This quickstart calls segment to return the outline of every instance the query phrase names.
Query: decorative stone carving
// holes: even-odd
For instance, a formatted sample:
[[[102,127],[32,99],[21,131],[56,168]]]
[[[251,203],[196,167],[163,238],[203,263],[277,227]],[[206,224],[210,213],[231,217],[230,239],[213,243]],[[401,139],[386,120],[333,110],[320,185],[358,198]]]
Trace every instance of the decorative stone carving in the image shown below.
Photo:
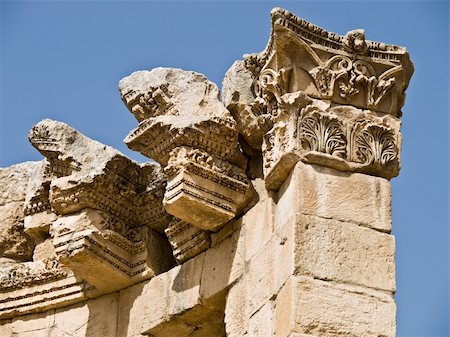
[[[199,254],[209,248],[211,243],[210,234],[208,231],[200,229],[182,220],[174,218],[165,231],[166,234],[172,247],[174,256],[178,263],[180,264]]]
[[[30,184],[30,179],[36,171],[40,171],[43,162],[26,162],[6,168],[0,168],[0,260],[14,261],[18,262],[31,261],[32,259],[35,242],[31,236],[26,233],[24,226],[24,205],[26,198],[26,193],[27,189]]]
[[[168,180],[164,198],[164,205],[168,213],[203,230],[216,230],[232,218],[245,206],[249,198],[249,182],[245,174],[246,162],[238,146],[236,124],[229,112],[220,101],[218,88],[201,74],[175,69],[157,68],[150,71],[136,72],[120,81],[119,88],[124,102],[132,113],[140,112],[136,118],[140,121],[139,127],[131,132],[124,141],[131,149],[136,150],[160,163],[164,167]],[[141,97],[160,96],[150,109],[142,104]]]
[[[285,75],[284,91],[291,92],[301,90],[313,98],[330,100],[338,104],[348,104],[351,97],[351,104],[362,109],[368,109],[397,116],[401,115],[400,110],[404,101],[404,94],[413,71],[413,67],[405,48],[366,40],[363,29],[349,31],[345,37],[329,32],[306,21],[283,9],[277,8],[272,11],[272,32],[267,47],[262,53],[245,56],[245,63],[247,67],[260,82],[263,75],[270,69],[276,72],[284,69]],[[295,53],[289,52],[295,49]]]
[[[158,233],[146,226],[132,227],[101,211],[87,209],[77,214],[61,217],[53,223],[54,237],[54,245],[59,259],[62,263],[102,292],[110,292],[127,286],[134,283],[133,279],[140,279],[154,276],[170,268],[170,260],[161,263],[160,255],[168,254],[167,247],[159,242],[163,242]],[[153,245],[148,252],[147,241],[152,242]],[[147,256],[153,252],[154,256]],[[152,236],[150,241],[147,236]]]
[[[401,111],[405,91],[414,68],[404,48],[366,40],[363,30],[349,31],[345,37],[328,32],[282,9],[273,9],[272,14],[272,32],[266,49],[260,54],[244,55],[244,62],[236,62],[228,72],[223,84],[225,105],[232,111],[242,137],[253,150],[247,152],[253,156],[252,151],[262,149],[263,171],[267,189],[277,190],[298,160],[331,167],[342,171],[363,172],[389,178],[398,175],[400,138],[399,131]],[[233,80],[247,87],[239,89],[232,84]],[[370,121],[369,125],[357,126],[359,120]]]
[[[84,136],[77,131],[63,123],[49,120],[44,120],[32,128],[29,135],[30,142],[48,159],[48,165],[41,170],[28,191],[26,209],[27,215],[26,228],[44,246],[50,231],[54,247],[53,254],[66,267],[70,268],[75,274],[88,282],[100,292],[109,292],[132,284],[144,278],[148,278],[168,269],[173,263],[167,241],[154,230],[163,232],[171,218],[165,211],[162,204],[163,190],[166,183],[163,173],[157,164],[139,164],[130,160],[117,151]]]
[[[324,153],[342,158],[346,158],[346,154],[347,142],[343,127],[338,118],[325,115],[320,113],[314,109],[308,109],[309,107],[304,109],[299,127],[301,144],[303,149],[309,151],[314,151]]]
[[[390,179],[398,174],[401,148],[400,108],[412,67],[405,49],[365,40],[364,30],[354,30],[342,36],[327,32],[279,8],[272,12],[272,32],[266,51],[234,63],[224,78],[221,104],[218,88],[202,75],[181,70],[157,68],[149,72],[137,72],[119,82],[123,100],[140,124],[126,139],[128,145],[162,164],[138,164],[111,148],[91,140],[63,123],[46,120],[34,126],[29,135],[31,143],[47,158],[41,162],[20,164],[0,171],[0,336],[152,336],[156,337],[245,336],[395,336],[395,241],[392,235]]]
[[[49,120],[44,120],[33,127],[29,135],[29,140],[48,160],[50,164],[50,170],[53,177],[50,187],[50,201],[52,209],[59,215],[73,214],[85,208],[99,209],[109,213],[128,223],[136,225],[147,225],[162,232],[170,220],[162,205],[163,189],[165,185],[165,179],[158,165],[152,164],[139,164],[129,159],[114,149],[92,140],[84,136],[74,129],[63,123]]]

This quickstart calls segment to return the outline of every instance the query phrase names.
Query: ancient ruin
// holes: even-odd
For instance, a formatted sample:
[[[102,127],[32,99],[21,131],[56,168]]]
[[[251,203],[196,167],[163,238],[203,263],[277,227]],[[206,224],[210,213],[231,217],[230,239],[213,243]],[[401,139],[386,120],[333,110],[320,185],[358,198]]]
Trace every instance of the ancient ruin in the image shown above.
[[[344,36],[329,32],[277,7],[272,12],[272,31],[265,51],[237,60],[226,73],[221,90],[199,72],[162,68],[132,73],[118,83],[122,100],[138,122],[124,140],[128,147],[150,158],[148,163],[137,163],[110,147],[90,139],[64,123],[46,119],[35,125],[28,134],[29,141],[45,158],[39,162],[28,162],[0,169],[0,336],[42,337],[84,336],[117,337],[269,337],[357,336],[394,337],[396,330],[394,238],[391,233],[391,192],[389,179],[399,175],[400,163],[402,107],[413,67],[405,48],[366,40],[363,30],[350,31]]]

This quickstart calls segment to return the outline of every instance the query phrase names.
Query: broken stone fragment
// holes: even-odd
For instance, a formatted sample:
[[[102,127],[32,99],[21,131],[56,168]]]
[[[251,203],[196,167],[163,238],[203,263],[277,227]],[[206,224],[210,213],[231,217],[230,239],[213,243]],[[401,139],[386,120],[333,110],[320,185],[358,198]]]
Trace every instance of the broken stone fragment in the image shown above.
[[[25,199],[24,208],[24,212],[25,216],[24,223],[25,230],[27,234],[33,237],[37,244],[43,241],[49,237],[49,228],[51,223],[55,220],[57,216],[53,211],[50,204],[49,193],[51,181],[50,163],[46,160],[42,160],[42,165],[37,168],[30,176]]]
[[[206,250],[211,246],[210,231],[203,230],[180,219],[173,218],[165,232],[172,247],[174,256],[178,264],[182,264],[184,262]]]
[[[112,216],[102,211],[90,209],[85,209],[78,213],[60,217],[52,225],[54,236],[53,242],[59,261],[65,266],[71,269],[76,274],[96,287],[100,292],[109,292],[121,289],[145,278],[149,278],[167,270],[173,265],[173,258],[167,240],[155,231],[145,226],[133,227],[116,219]]]
[[[156,164],[139,164],[129,159],[115,149],[90,139],[64,123],[46,119],[34,126],[29,133],[29,140],[47,159],[50,164],[50,171],[52,176],[49,193],[50,204],[54,212],[60,215],[73,214],[85,208],[91,208],[105,211],[126,222],[136,225],[147,225],[162,232],[170,220],[162,205],[163,190],[165,185],[165,180],[160,167]]]
[[[42,162],[27,162],[0,169],[0,257],[8,258],[17,261],[31,261],[35,242],[31,237],[24,232],[24,213],[23,209],[26,196],[27,187],[34,172],[39,171],[42,166]]]
[[[129,147],[158,162],[164,167],[168,180],[163,204],[169,214],[205,230],[215,230],[234,217],[247,201],[246,197],[250,184],[245,174],[246,161],[239,148],[236,123],[220,100],[218,87],[202,75],[194,72],[168,68],[157,68],[150,71],[136,72],[120,81],[119,87],[123,101],[140,122],[138,128],[130,132],[124,141]]]

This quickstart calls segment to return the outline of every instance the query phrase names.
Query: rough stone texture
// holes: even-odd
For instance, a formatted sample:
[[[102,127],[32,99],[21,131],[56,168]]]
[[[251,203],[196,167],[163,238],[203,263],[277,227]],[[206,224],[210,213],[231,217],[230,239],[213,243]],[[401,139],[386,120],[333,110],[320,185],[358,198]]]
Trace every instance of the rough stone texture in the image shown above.
[[[304,277],[291,277],[276,300],[276,316],[277,322],[284,322],[284,324],[279,324],[276,336],[281,337],[290,336],[290,331],[315,336],[395,336],[395,317],[396,307],[392,297],[379,292],[373,292],[362,288],[345,286]]]
[[[31,260],[33,252],[34,244],[32,240],[24,231],[23,218],[24,218],[23,211],[23,202],[11,202],[0,207],[0,222],[1,226],[0,239],[0,256],[18,261],[24,261]]]
[[[133,73],[118,84],[122,99],[140,124],[126,138],[127,145],[161,164],[138,164],[111,148],[89,139],[64,123],[44,119],[31,129],[28,140],[47,158],[42,162],[21,164],[0,170],[0,336],[187,337],[323,337],[332,336],[395,337],[395,241],[391,233],[391,193],[389,179],[399,174],[401,145],[400,120],[405,91],[413,69],[405,48],[366,40],[363,30],[353,30],[342,36],[323,30],[282,9],[272,10],[272,31],[266,50],[235,62],[225,76],[221,102],[218,88],[203,75],[178,69],[161,68]]]
[[[335,170],[314,165],[308,165],[299,162],[295,167],[290,179],[280,190],[278,194],[278,219],[286,219],[291,215],[297,213],[322,217],[365,226],[388,233],[391,231],[391,190],[390,183],[386,179],[355,173],[343,173]]]
[[[23,210],[27,189],[30,182],[30,178],[35,170],[39,171],[43,164],[42,162],[28,162],[19,164],[6,168],[0,168],[0,258],[5,258],[20,261],[30,261],[32,258],[34,243],[31,237],[24,233],[24,214]]]
[[[224,117],[229,116],[229,112],[224,108],[219,99],[220,94],[216,85],[208,80],[204,75],[195,72],[172,68],[156,68],[150,71],[138,71],[122,79],[119,83],[119,91],[124,102],[130,110],[135,116],[138,122],[153,117],[161,116],[162,112],[167,116],[179,116],[179,118],[171,119],[178,125],[185,123],[195,123],[202,119],[205,120],[209,117],[216,116]],[[195,120],[183,119],[182,116],[189,116],[193,118],[196,116],[199,120]]]

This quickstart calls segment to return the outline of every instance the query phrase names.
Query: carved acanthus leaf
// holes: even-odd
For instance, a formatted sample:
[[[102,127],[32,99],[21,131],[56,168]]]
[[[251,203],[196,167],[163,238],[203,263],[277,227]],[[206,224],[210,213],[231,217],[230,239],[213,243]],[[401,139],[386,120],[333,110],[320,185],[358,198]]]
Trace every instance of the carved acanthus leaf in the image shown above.
[[[355,139],[356,155],[358,161],[364,164],[374,164],[377,166],[382,166],[396,159],[398,155],[398,148],[397,148],[393,132],[386,128],[374,125],[369,125],[362,129],[357,135]]]
[[[344,133],[342,125],[336,117],[325,115],[316,110],[308,108],[305,108],[302,113],[302,117],[300,123],[300,140],[303,148],[310,151],[315,151],[324,153],[346,159],[346,149],[347,139]]]

